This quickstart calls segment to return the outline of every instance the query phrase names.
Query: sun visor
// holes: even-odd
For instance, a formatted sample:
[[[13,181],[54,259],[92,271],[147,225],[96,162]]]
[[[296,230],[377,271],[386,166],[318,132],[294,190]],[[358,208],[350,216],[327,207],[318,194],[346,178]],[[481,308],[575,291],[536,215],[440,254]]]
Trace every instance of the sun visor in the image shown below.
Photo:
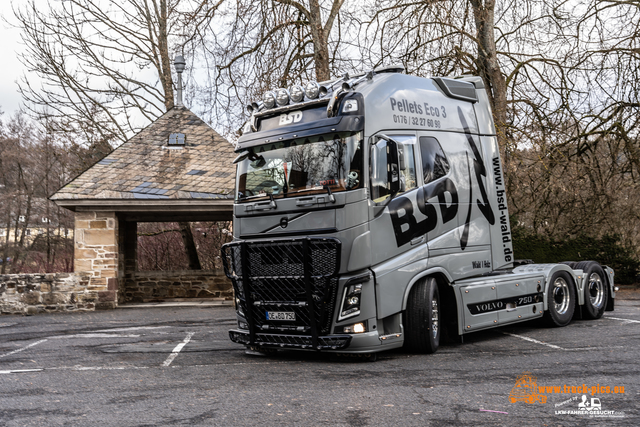
[[[437,77],[433,79],[448,97],[470,102],[477,102],[478,100],[474,84],[464,81],[447,78]]]

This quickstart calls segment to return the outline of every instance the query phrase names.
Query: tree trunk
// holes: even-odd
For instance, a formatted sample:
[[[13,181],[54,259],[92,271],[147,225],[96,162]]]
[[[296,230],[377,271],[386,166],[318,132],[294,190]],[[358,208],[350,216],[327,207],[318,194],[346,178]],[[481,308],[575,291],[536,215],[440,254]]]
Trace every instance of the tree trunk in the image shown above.
[[[189,262],[189,269],[194,270],[200,270],[202,269],[201,265],[195,244],[191,227],[189,222],[178,222],[180,228],[182,239],[186,249]]]
[[[503,75],[498,62],[494,31],[494,20],[495,0],[471,0],[477,33],[478,53],[478,68],[488,90],[488,94],[490,99],[503,162],[507,162],[508,158],[507,121],[507,94],[506,81]]]
[[[7,259],[9,255],[9,244],[10,222],[10,215],[7,213],[6,220],[5,238],[2,256],[2,264],[0,270],[0,274],[5,274],[7,270]]]
[[[174,103],[173,84],[171,70],[171,60],[168,48],[168,32],[167,25],[168,21],[167,4],[167,0],[160,0],[160,11],[156,11],[158,22],[158,34],[157,32],[159,61],[160,62],[158,72],[162,82],[164,93],[165,103],[165,107],[167,111],[174,107]]]
[[[312,37],[314,47],[314,51],[313,55],[314,59],[316,74],[316,79],[319,81],[325,81],[330,79],[329,62],[329,56],[327,42],[324,29],[323,29],[321,12],[319,2],[318,0],[309,0],[310,24],[310,30]]]

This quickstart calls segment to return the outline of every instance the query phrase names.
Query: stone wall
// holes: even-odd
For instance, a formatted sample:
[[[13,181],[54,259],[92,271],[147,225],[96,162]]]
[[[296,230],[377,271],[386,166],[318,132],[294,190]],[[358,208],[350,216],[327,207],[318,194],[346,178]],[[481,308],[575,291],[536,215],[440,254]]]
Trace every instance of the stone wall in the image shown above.
[[[97,291],[100,299],[100,308],[115,308],[117,304],[118,282],[118,240],[119,234],[118,230],[119,222],[115,212],[76,212],[74,238],[75,245],[74,254],[74,272],[88,275],[89,279],[87,286],[87,291]]]
[[[105,295],[101,295],[101,291],[88,289],[93,275],[87,273],[53,273],[49,274],[22,274],[0,275],[0,314],[30,314],[61,311],[93,310],[97,308],[110,308],[110,304],[105,299]]]
[[[124,296],[120,294],[121,302],[144,302],[157,301],[165,299],[186,298],[220,298],[231,299],[233,294],[231,281],[221,272],[184,270],[186,271],[171,271],[167,272],[159,271],[135,272],[126,272],[124,282]]]

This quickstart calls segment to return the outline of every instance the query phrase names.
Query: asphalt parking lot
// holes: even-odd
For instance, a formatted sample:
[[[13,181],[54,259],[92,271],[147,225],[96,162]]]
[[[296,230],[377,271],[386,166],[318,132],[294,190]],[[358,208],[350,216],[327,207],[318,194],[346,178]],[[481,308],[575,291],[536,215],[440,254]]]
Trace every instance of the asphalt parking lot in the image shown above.
[[[206,426],[279,425],[332,426],[559,425],[639,425],[640,415],[640,299],[617,300],[616,310],[597,321],[573,321],[568,327],[555,329],[529,323],[467,335],[464,344],[442,346],[435,355],[415,355],[400,350],[382,354],[376,363],[347,359],[336,361],[323,354],[287,351],[272,357],[247,356],[242,347],[229,341],[227,331],[236,324],[232,307],[164,307],[85,313],[0,317],[0,426],[108,425],[121,426],[198,425]],[[537,378],[538,396],[533,404],[523,401],[509,402],[517,378],[527,371]],[[580,408],[583,394],[590,410]]]

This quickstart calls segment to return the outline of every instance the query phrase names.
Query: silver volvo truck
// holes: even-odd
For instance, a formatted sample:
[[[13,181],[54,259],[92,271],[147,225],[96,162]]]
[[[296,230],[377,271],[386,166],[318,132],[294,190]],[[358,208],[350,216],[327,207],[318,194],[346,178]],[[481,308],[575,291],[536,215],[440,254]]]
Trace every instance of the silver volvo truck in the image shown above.
[[[475,331],[542,317],[557,326],[567,325],[575,315],[596,319],[614,307],[613,270],[591,261],[550,264],[522,264],[514,259],[504,179],[492,113],[481,77],[421,78],[404,74],[402,68],[390,67],[354,76],[266,93],[262,101],[247,107],[252,115],[239,139],[233,229],[234,240],[221,249],[225,270],[234,287],[238,327],[230,331],[230,339],[254,351],[268,352],[277,349],[300,349],[364,355],[403,346],[416,352],[435,352],[444,334],[455,339]]]

